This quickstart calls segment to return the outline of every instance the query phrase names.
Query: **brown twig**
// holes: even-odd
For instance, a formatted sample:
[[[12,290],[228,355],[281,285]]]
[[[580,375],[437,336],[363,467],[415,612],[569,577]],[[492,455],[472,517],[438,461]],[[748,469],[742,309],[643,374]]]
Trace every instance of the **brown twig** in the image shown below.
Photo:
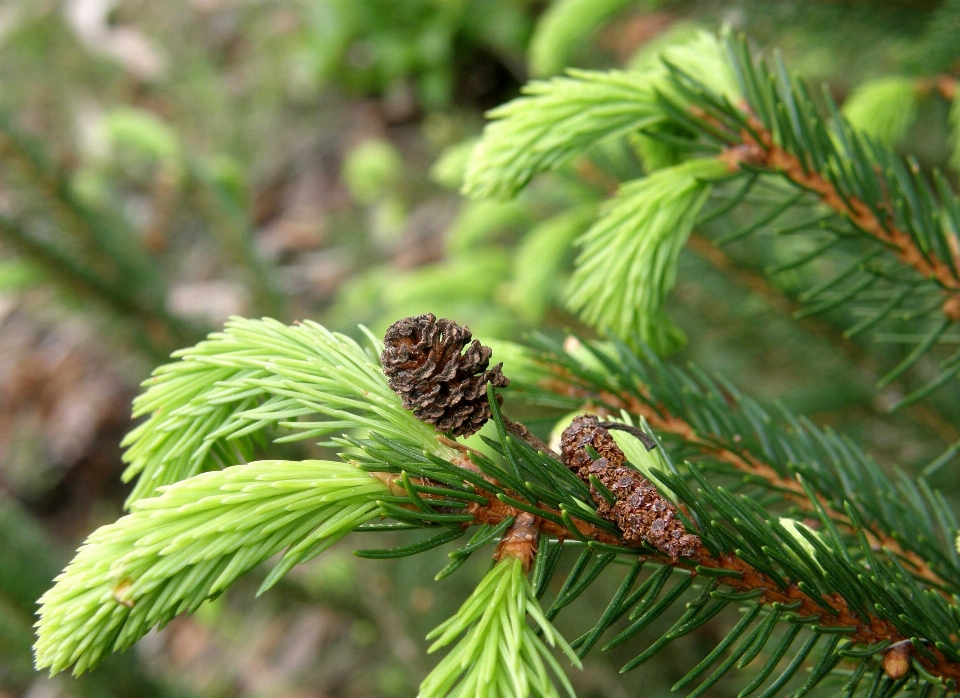
[[[838,594],[829,595],[817,601],[790,580],[777,580],[732,554],[713,555],[701,545],[691,557],[673,560],[667,555],[659,553],[644,554],[645,557],[656,558],[659,562],[686,569],[697,575],[697,567],[723,570],[734,575],[722,577],[722,582],[737,592],[762,592],[758,599],[759,603],[788,605],[800,603],[794,612],[799,616],[816,618],[815,623],[824,627],[837,628],[844,627],[857,628],[846,636],[857,644],[869,645],[888,640],[895,645],[909,642],[910,638],[900,634],[890,622],[872,615],[865,619],[851,609],[845,600]],[[520,520],[525,514],[532,519],[536,518],[492,497],[486,505],[471,503],[467,510],[474,515],[474,520],[464,525],[488,524],[495,525],[510,517]],[[578,538],[624,547],[641,547],[637,541],[630,541],[575,518]],[[918,658],[929,672],[944,679],[960,680],[960,665],[950,661],[936,648],[928,647],[935,661],[922,656]],[[566,528],[546,519],[535,519],[541,535],[548,535],[561,541],[576,537]],[[561,513],[542,506],[545,511],[557,514]],[[487,495],[478,490],[478,494]]]
[[[816,598],[807,593],[791,580],[783,578],[776,579],[733,554],[725,553],[714,555],[703,545],[698,545],[690,556],[678,558],[659,551],[649,551],[642,541],[615,534],[573,517],[576,532],[548,519],[538,517],[508,504],[481,488],[475,488],[474,492],[486,499],[486,503],[470,502],[465,510],[472,515],[472,520],[462,524],[465,528],[475,525],[496,525],[511,517],[514,521],[498,543],[495,557],[514,556],[522,561],[526,570],[532,563],[540,537],[546,535],[561,541],[570,539],[589,540],[620,547],[645,548],[644,557],[698,574],[705,568],[726,571],[719,581],[739,593],[760,591],[757,602],[767,604],[796,605],[794,611],[798,616],[814,618],[817,625],[828,628],[851,628],[845,635],[856,644],[871,645],[888,640],[892,646],[906,646],[912,639],[903,635],[887,620],[853,611],[839,593]],[[933,646],[928,646],[929,656],[917,656],[929,673],[946,680],[960,682],[960,664],[954,663]],[[392,492],[399,494],[405,491],[394,474],[372,473],[386,483]],[[454,460],[455,465],[476,470],[467,456]],[[544,512],[560,517],[561,512],[546,506],[540,506]],[[889,671],[896,671],[900,667],[891,660]],[[425,492],[423,498],[439,497]],[[508,496],[518,496],[508,491]]]
[[[780,290],[774,287],[766,276],[743,264],[708,239],[704,234],[693,230],[686,246],[698,256],[739,285],[761,297],[778,312],[787,317],[793,317],[801,306],[793,301]],[[866,378],[875,383],[878,379],[879,367],[876,361],[860,344],[846,337],[831,324],[816,316],[807,316],[794,321],[815,336],[836,346],[858,367],[867,374]],[[948,445],[960,439],[960,429],[954,424],[922,401],[918,401],[901,409],[921,426],[930,430]],[[896,380],[887,385],[899,392],[905,392],[905,388]]]
[[[883,220],[861,200],[854,196],[841,196],[836,187],[818,172],[806,169],[799,158],[776,144],[771,134],[757,117],[749,116],[748,121],[749,128],[740,133],[741,143],[729,148],[720,156],[732,171],[737,171],[742,163],[761,167],[779,172],[797,186],[815,194],[821,202],[849,220],[859,229],[892,249],[899,260],[927,278],[936,281],[942,288],[946,296],[942,309],[946,317],[954,321],[960,321],[960,282],[946,263],[933,255],[927,256],[918,247],[910,234],[896,227],[889,218]]]
[[[761,461],[751,454],[729,448],[699,435],[689,423],[671,414],[662,406],[655,409],[635,395],[625,394],[615,394],[608,391],[593,392],[578,385],[565,377],[559,375],[554,379],[550,379],[545,387],[553,392],[580,399],[600,413],[611,414],[624,410],[633,415],[643,417],[653,430],[677,436],[687,444],[695,447],[705,456],[763,480],[772,488],[782,493],[784,497],[807,511],[813,511],[814,507],[799,480],[780,476],[773,467]],[[943,586],[943,580],[932,570],[924,559],[913,551],[906,550],[886,532],[876,530],[866,531],[868,542],[876,549],[885,548],[905,561],[917,576],[937,586]],[[831,520],[849,529],[853,528],[846,514],[834,509],[826,499],[821,496],[818,501]]]
[[[540,439],[534,435],[522,424],[513,421],[501,413],[506,430],[519,438],[536,450],[540,451],[558,460],[561,459],[559,455]]]

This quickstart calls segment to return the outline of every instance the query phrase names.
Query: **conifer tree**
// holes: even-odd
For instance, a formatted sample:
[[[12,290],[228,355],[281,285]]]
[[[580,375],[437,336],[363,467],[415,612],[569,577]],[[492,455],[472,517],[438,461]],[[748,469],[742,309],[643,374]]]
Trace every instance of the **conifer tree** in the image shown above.
[[[450,562],[436,576],[453,575],[472,555],[492,557],[491,569],[454,615],[431,633],[429,650],[446,654],[419,689],[422,696],[556,696],[574,693],[568,676],[590,653],[619,647],[664,616],[671,624],[622,666],[629,672],[708,623],[724,623],[723,632],[674,688],[699,697],[729,674],[745,696],[836,694],[876,697],[911,690],[921,697],[960,692],[960,558],[957,517],[945,497],[922,477],[887,473],[850,438],[784,409],[768,410],[723,378],[663,359],[684,340],[663,309],[676,278],[679,252],[693,229],[731,220],[744,202],[763,201],[764,211],[715,241],[747,240],[776,225],[779,235],[808,236],[817,244],[793,268],[830,257],[835,271],[803,294],[809,313],[856,305],[861,310],[847,332],[860,336],[892,322],[915,336],[909,352],[883,380],[893,380],[926,356],[938,371],[902,402],[917,402],[943,386],[956,387],[960,356],[945,339],[960,320],[960,205],[946,175],[926,172],[844,118],[826,92],[819,98],[778,59],[759,56],[741,37],[702,34],[633,71],[577,71],[528,85],[523,96],[497,109],[467,163],[464,190],[469,196],[511,198],[539,175],[599,145],[621,139],[644,157],[648,174],[621,184],[601,209],[575,212],[593,220],[582,236],[568,303],[603,339],[483,344],[453,320],[427,315],[402,319],[367,347],[316,324],[237,319],[155,371],[133,409],[144,420],[125,441],[126,480],[137,479],[124,517],[93,532],[41,603],[35,659],[38,667],[82,673],[181,613],[191,613],[260,563],[274,562],[259,591],[266,592],[289,570],[358,532],[409,531],[409,544],[356,551],[367,558],[396,558],[448,545]],[[563,638],[552,622],[602,577],[619,582],[604,611],[579,638]],[[318,439],[340,451],[336,460],[268,461],[271,443]],[[562,438],[548,445],[511,417],[524,404],[557,411]],[[481,449],[462,442],[487,422]],[[953,450],[932,464],[930,472],[951,462]]]

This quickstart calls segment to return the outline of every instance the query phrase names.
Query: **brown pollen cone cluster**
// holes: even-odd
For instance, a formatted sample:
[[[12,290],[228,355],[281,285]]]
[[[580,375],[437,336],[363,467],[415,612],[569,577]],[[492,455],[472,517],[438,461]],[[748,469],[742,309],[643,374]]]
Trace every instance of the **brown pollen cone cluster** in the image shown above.
[[[385,334],[381,362],[390,387],[401,397],[404,408],[412,410],[417,418],[455,436],[468,436],[478,431],[491,416],[486,390],[489,382],[495,387],[506,387],[510,382],[502,373],[502,363],[488,369],[492,350],[473,339],[469,329],[446,319],[437,319],[432,313],[401,319],[393,324]]]
[[[630,542],[646,542],[675,561],[682,557],[693,557],[701,543],[699,537],[687,532],[682,522],[676,518],[676,507],[659,493],[653,484],[637,471],[625,465],[626,457],[607,430],[600,425],[597,416],[580,414],[563,432],[561,442],[561,454],[564,464],[576,473],[586,484],[590,485],[589,475],[594,475],[614,496],[616,501],[612,504],[591,485],[591,491],[600,516],[617,524],[622,531],[624,540]],[[594,459],[586,449],[591,446],[600,457]]]

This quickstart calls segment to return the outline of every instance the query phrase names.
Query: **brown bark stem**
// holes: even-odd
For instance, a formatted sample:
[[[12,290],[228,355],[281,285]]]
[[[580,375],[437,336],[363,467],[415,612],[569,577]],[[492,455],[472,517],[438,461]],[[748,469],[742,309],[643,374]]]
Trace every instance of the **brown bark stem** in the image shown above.
[[[500,561],[507,557],[514,557],[520,559],[524,572],[528,572],[535,558],[540,536],[540,520],[529,512],[520,512],[515,516],[514,521],[500,539],[493,556],[495,560]]]
[[[788,499],[807,511],[815,511],[800,482],[795,479],[780,476],[773,467],[749,454],[737,452],[698,435],[693,426],[663,409],[655,409],[634,395],[620,395],[603,391],[596,394],[565,381],[558,377],[546,386],[553,392],[579,398],[592,405],[598,412],[615,413],[622,409],[633,415],[642,416],[654,431],[669,433],[682,439],[708,457],[731,466],[741,472],[761,478],[771,487],[779,491]],[[868,541],[874,549],[884,548],[904,560],[917,576],[939,587],[945,586],[943,580],[933,571],[922,557],[912,551],[906,550],[886,532],[874,529],[866,531]],[[853,529],[846,514],[834,509],[825,498],[819,496],[819,502],[828,516],[836,523],[848,529]]]
[[[729,255],[700,232],[694,231],[688,239],[687,247],[713,267],[733,280],[736,284],[761,297],[778,313],[791,318],[802,307],[790,299],[781,291],[772,286],[768,278]],[[829,323],[816,316],[808,316],[795,321],[813,335],[839,348],[859,369],[868,374],[867,378],[876,384],[879,374],[879,367],[876,361],[861,345],[845,336]],[[919,401],[901,409],[918,424],[934,433],[948,445],[960,440],[960,428],[945,418],[923,402]],[[888,386],[906,394],[907,390],[897,381],[893,381]]]
[[[738,576],[722,577],[721,582],[737,592],[763,591],[758,599],[761,603],[800,604],[794,612],[799,616],[816,616],[816,624],[826,627],[856,627],[855,631],[845,635],[857,644],[869,645],[888,640],[893,644],[910,642],[910,638],[899,633],[889,621],[870,615],[865,620],[851,609],[839,594],[832,594],[823,599],[834,611],[830,611],[789,580],[776,580],[732,554],[713,555],[702,545],[692,557],[672,561],[669,556],[655,553],[644,554],[643,557],[656,559],[660,563],[689,570],[695,575],[699,566],[738,574]],[[579,536],[551,521],[534,517],[492,497],[486,506],[471,502],[467,510],[474,515],[474,521],[463,525],[496,524],[511,516],[518,522],[524,514],[537,522],[540,535],[547,535],[562,541],[574,538],[586,539],[622,547],[638,547],[638,543],[630,542],[588,523],[574,519]],[[923,656],[918,658],[930,673],[945,679],[960,680],[960,665],[951,661],[932,645],[927,647],[937,661],[932,661]],[[541,507],[546,511],[557,514],[561,513],[546,507]]]
[[[533,434],[522,424],[512,421],[505,415],[501,413],[505,428],[509,432],[522,440],[533,448],[550,456],[559,461],[561,457],[545,443]]]
[[[848,627],[857,629],[844,635],[857,644],[871,645],[888,639],[892,645],[910,642],[912,638],[900,634],[890,622],[873,615],[854,612],[840,594],[832,594],[816,600],[790,579],[775,579],[730,552],[715,556],[701,544],[691,557],[676,559],[660,552],[642,553],[641,557],[655,559],[658,563],[686,569],[696,576],[703,567],[734,573],[719,580],[738,593],[762,591],[757,598],[760,603],[799,604],[794,612],[799,616],[816,618],[816,624],[831,628]],[[473,516],[472,520],[462,524],[465,528],[475,525],[497,525],[511,516],[515,521],[500,539],[494,557],[499,560],[506,556],[516,556],[523,562],[525,571],[532,563],[540,537],[546,535],[561,541],[572,539],[590,540],[609,545],[628,548],[640,548],[643,542],[630,540],[573,517],[576,533],[564,526],[509,505],[481,488],[475,488],[475,493],[487,499],[486,505],[471,501],[465,510]],[[917,658],[930,673],[946,680],[960,681],[960,664],[951,661],[931,644],[927,648],[934,660],[922,655]],[[371,473],[387,484],[392,492],[399,494],[406,491],[396,482],[397,476],[384,473]],[[660,418],[656,421],[661,425],[666,424],[694,436],[691,428],[678,420]],[[461,457],[453,464],[477,470],[467,457]],[[775,478],[785,484],[789,482],[777,477],[770,467],[757,464]],[[541,510],[560,517],[562,512],[543,506]],[[735,460],[741,457],[726,451]],[[436,498],[424,492],[423,498]],[[508,496],[520,498],[514,493],[508,492]],[[717,447],[718,455],[725,450]]]
[[[854,226],[892,249],[902,263],[913,268],[924,277],[936,281],[944,290],[945,300],[942,309],[945,316],[954,322],[960,320],[960,282],[948,264],[934,256],[926,257],[918,247],[910,234],[896,227],[888,217],[884,221],[861,200],[854,196],[841,196],[834,185],[816,171],[807,171],[799,158],[776,144],[771,133],[756,117],[750,116],[748,120],[749,128],[740,133],[741,143],[729,148],[720,155],[732,172],[738,170],[742,162],[779,172],[795,185],[816,195],[822,203],[848,219]]]

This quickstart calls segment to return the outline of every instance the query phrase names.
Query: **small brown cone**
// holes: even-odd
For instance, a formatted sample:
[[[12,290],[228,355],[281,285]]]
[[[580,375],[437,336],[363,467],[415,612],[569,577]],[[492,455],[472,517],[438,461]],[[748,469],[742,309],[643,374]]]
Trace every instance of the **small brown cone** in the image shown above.
[[[478,431],[491,416],[486,390],[488,382],[495,387],[506,387],[510,382],[502,373],[502,363],[488,369],[492,350],[473,339],[469,329],[446,319],[437,319],[432,313],[401,319],[392,325],[385,334],[381,362],[390,387],[401,397],[404,408],[412,410],[417,418],[455,436],[468,436]]]
[[[561,440],[561,453],[564,464],[573,471],[590,487],[599,515],[618,524],[626,541],[643,541],[674,559],[693,556],[701,544],[700,537],[687,532],[682,522],[676,518],[676,506],[661,495],[653,484],[640,473],[626,465],[626,456],[608,432],[594,415],[580,415],[564,430]],[[594,475],[614,496],[615,500],[612,504],[590,484],[590,475]],[[594,459],[587,450],[587,445],[595,450],[599,457]]]

